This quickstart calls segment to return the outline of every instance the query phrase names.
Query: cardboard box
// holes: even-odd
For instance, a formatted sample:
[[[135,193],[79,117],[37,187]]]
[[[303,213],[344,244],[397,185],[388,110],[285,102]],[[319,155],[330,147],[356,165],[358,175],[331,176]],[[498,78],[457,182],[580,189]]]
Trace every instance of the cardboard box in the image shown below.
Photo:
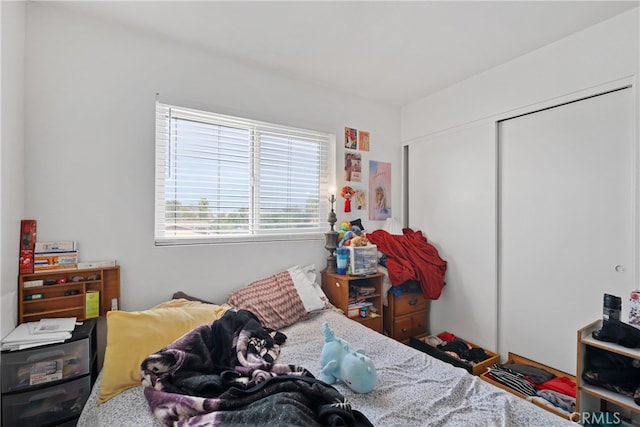
[[[36,220],[22,220],[21,223],[20,240],[19,263],[19,274],[30,274],[34,272],[34,259],[37,225]]]
[[[55,241],[51,242],[35,242],[35,253],[62,252],[77,252],[77,242],[73,241]]]
[[[99,291],[95,290],[88,290],[86,293],[86,305],[85,309],[86,313],[86,319],[99,317],[100,300],[99,295]]]
[[[78,259],[78,254],[76,250],[75,252],[55,252],[35,253],[34,260],[34,271],[37,272],[52,271],[75,270],[77,269]]]

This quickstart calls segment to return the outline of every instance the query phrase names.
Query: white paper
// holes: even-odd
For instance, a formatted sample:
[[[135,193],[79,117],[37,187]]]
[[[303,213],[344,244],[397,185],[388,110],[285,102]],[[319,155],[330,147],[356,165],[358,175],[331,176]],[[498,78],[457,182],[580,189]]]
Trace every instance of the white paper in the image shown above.
[[[2,344],[13,343],[31,343],[36,342],[65,340],[71,337],[71,333],[67,331],[33,334],[30,333],[29,327],[28,323],[23,323],[18,326],[2,340]],[[31,323],[38,323],[36,322],[28,322]]]
[[[74,330],[77,317],[70,317],[68,318],[50,318],[42,319],[38,322],[33,322],[37,324],[36,325],[33,331],[30,330],[32,334],[36,334],[58,332],[71,332]]]

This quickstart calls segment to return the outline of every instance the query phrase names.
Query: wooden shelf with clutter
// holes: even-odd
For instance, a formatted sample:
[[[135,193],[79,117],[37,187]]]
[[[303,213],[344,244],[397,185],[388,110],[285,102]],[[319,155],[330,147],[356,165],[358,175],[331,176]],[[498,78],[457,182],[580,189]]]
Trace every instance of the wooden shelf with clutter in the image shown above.
[[[24,274],[20,274],[18,280],[18,323],[37,321],[44,318],[63,317],[76,317],[79,321],[93,318],[106,316],[107,312],[120,305],[120,266],[114,266],[80,269],[54,270]],[[97,312],[87,313],[87,295],[98,291],[98,300]]]
[[[383,331],[382,288],[382,283],[383,273],[378,273],[358,276],[324,272],[322,274],[322,288],[328,298],[333,305],[341,310],[350,318],[380,333]],[[359,301],[368,303],[370,308],[365,311],[366,315],[362,314],[360,309],[355,307],[349,296],[350,288],[363,289],[370,288],[371,292],[362,293],[356,296]]]

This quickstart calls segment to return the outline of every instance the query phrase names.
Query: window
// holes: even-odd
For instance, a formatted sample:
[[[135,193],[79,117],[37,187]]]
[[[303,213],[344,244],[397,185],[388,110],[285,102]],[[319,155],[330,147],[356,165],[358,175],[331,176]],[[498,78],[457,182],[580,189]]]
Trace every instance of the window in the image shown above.
[[[156,103],[156,174],[155,241],[157,245],[166,245],[271,240],[317,239],[327,230],[328,200],[328,188],[330,172],[329,156],[335,148],[335,135],[228,116]]]

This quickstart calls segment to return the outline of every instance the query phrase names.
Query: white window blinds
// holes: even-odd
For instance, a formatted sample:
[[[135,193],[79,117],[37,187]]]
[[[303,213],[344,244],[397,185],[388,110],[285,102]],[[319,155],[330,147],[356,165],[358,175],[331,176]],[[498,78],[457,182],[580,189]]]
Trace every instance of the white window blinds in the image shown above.
[[[287,240],[317,238],[327,229],[328,202],[329,155],[335,143],[335,135],[216,114],[156,103],[156,173],[155,240],[157,245],[164,245],[257,240]]]

